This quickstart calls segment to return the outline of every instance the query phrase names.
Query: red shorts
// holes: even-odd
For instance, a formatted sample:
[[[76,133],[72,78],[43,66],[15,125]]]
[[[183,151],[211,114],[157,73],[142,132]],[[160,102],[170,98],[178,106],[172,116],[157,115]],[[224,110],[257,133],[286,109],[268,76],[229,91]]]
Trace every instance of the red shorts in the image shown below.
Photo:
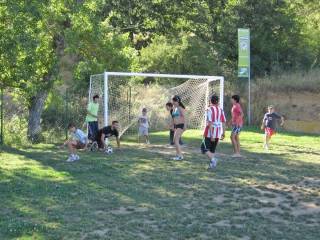
[[[265,133],[269,136],[271,137],[272,136],[276,134],[276,131],[274,129],[266,127],[265,129]]]

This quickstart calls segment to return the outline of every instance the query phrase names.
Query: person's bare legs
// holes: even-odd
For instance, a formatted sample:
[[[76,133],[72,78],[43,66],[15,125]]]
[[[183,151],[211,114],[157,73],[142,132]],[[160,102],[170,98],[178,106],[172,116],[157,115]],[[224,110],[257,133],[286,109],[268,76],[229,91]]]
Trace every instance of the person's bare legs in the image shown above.
[[[148,143],[149,143],[149,136],[147,135],[145,135],[145,142]]]
[[[234,152],[235,153],[231,156],[234,157],[241,157],[240,152],[240,147],[239,134],[235,133],[232,133],[230,138],[231,138],[232,143]]]
[[[236,142],[235,137],[235,135],[232,131],[230,138],[232,143],[234,154],[238,153],[237,152],[237,146],[235,140]]]
[[[214,158],[214,153],[213,153],[209,151],[207,151],[206,154],[209,159],[210,160]]]
[[[76,148],[73,146],[77,145],[77,142],[73,140],[70,141],[69,140],[67,144],[69,151],[70,154],[75,154],[76,152]]]
[[[266,133],[265,132],[265,136],[264,145],[265,149],[269,149],[269,145],[271,137],[272,136],[270,136]]]
[[[182,153],[180,144],[179,142],[181,141],[179,141],[183,132],[183,129],[177,128],[175,131],[174,137],[174,141],[176,149],[177,156],[182,156]]]
[[[235,140],[236,150],[236,154],[240,155],[240,143],[239,134],[235,134]]]

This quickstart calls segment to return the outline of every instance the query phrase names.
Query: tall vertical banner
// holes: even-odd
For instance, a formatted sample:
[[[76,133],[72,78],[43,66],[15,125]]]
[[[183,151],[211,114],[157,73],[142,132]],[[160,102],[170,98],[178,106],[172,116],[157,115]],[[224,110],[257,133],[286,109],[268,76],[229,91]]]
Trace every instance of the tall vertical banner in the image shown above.
[[[251,125],[251,92],[250,65],[250,30],[248,29],[244,29],[240,28],[239,30],[238,28],[238,77],[244,78],[248,78],[248,125]]]
[[[248,29],[238,29],[238,77],[249,77],[250,73],[250,30]]]

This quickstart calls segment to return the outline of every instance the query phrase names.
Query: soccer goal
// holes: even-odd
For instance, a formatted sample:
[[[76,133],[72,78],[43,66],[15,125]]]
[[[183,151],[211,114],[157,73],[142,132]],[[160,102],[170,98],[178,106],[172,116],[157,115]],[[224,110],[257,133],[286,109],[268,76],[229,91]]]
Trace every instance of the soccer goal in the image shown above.
[[[205,122],[205,110],[208,105],[210,96],[214,93],[220,97],[220,105],[223,109],[224,83],[224,77],[220,76],[181,75],[167,74],[145,73],[107,72],[101,74],[93,75],[90,77],[89,100],[97,93],[100,97],[99,126],[108,125],[114,120],[119,121],[121,128],[120,136],[137,128],[137,120],[141,113],[142,108],[147,108],[152,130],[163,130],[167,129],[170,118],[169,114],[166,110],[165,106],[168,101],[170,101],[173,95],[179,95],[186,108],[187,129],[198,129],[202,128]]]

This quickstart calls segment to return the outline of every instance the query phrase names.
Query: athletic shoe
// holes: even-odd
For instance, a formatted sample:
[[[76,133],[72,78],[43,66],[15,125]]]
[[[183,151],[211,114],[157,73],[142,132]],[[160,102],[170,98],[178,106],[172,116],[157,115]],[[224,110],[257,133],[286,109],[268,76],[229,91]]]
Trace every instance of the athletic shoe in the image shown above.
[[[208,170],[214,170],[215,169],[217,164],[217,160],[213,158],[213,160],[212,158],[209,164]]]
[[[79,155],[74,155],[74,161],[76,161],[80,160],[80,159]]]
[[[75,157],[72,155],[70,155],[67,160],[67,162],[71,162],[75,161]]]
[[[173,157],[172,160],[180,161],[183,160],[183,156],[175,156],[177,157]]]
[[[146,141],[146,144],[150,144],[150,141]]]
[[[269,150],[269,148],[267,144],[264,144],[264,148],[265,150]]]

